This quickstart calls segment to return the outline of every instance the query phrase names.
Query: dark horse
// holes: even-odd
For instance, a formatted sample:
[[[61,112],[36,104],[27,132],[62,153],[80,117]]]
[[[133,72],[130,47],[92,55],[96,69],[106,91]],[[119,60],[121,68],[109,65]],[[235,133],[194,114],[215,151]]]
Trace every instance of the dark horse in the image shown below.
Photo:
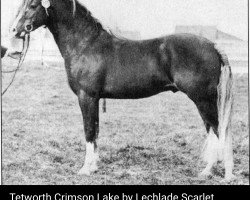
[[[201,174],[205,176],[209,175],[213,164],[218,160],[224,160],[225,166],[225,178],[231,180],[233,167],[232,137],[229,129],[232,104],[232,74],[227,57],[215,48],[215,44],[204,38],[189,34],[177,34],[149,40],[133,41],[119,38],[108,31],[90,13],[80,0],[24,0],[19,10],[15,21],[11,29],[15,37],[20,38],[41,26],[46,25],[53,35],[65,62],[69,85],[78,98],[83,117],[85,135],[86,139],[86,150],[85,163],[79,174],[89,174],[97,170],[98,153],[96,141],[99,130],[99,98],[128,99],[135,99],[149,97],[165,91],[175,92],[180,91],[184,93],[195,103],[204,122],[206,129],[209,134],[205,147],[204,155],[207,165]]]

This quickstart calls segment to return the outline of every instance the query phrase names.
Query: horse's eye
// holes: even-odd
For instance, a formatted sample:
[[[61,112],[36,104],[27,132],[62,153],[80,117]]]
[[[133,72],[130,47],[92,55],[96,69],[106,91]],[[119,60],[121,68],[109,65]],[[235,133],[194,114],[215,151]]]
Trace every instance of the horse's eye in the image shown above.
[[[30,7],[31,9],[35,9],[36,7],[36,5],[31,5]]]

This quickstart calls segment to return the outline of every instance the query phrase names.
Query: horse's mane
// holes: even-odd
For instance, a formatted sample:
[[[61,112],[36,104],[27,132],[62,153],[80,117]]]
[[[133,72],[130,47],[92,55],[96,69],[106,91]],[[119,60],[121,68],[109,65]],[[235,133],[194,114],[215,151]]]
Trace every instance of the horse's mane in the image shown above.
[[[27,6],[30,1],[31,0],[24,0],[20,1],[19,5],[18,3],[17,13],[15,17],[17,17],[21,10],[26,9]]]
[[[93,16],[91,12],[86,7],[84,4],[84,0],[69,0],[73,2],[73,16],[75,15],[77,7],[77,2],[79,5],[86,13],[87,18],[90,20],[95,24],[96,24],[97,27],[100,27],[105,30],[109,32],[110,32],[110,29],[104,26],[103,25],[97,18]]]
[[[22,10],[26,8],[28,4],[28,2],[31,0],[21,0],[17,5],[17,6],[15,10],[15,15],[13,15],[10,19],[9,24],[9,28],[11,28],[11,27],[21,11]]]
[[[123,36],[119,35],[118,33],[114,32],[110,26],[111,25],[106,25],[108,24],[104,22],[99,19],[96,18],[91,11],[87,8],[86,9],[85,2],[86,4],[85,0],[70,0],[73,1],[73,16],[75,13],[77,8],[76,3],[79,3],[82,8],[86,10],[88,16],[92,21],[92,22],[96,24],[106,31],[110,34],[119,39],[125,40],[129,40]]]

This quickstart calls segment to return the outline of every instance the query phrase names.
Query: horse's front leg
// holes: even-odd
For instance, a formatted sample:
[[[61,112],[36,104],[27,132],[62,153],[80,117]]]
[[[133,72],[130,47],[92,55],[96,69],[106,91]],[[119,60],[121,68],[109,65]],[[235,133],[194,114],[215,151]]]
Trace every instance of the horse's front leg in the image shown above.
[[[86,150],[85,161],[84,165],[79,172],[79,174],[84,174],[89,175],[93,172],[97,171],[98,167],[97,166],[97,162],[99,158],[97,150],[97,147],[96,140],[98,136],[99,126],[99,98],[95,98],[91,97],[84,92],[85,91],[80,91],[78,95],[79,102],[83,117],[84,127],[86,142]]]

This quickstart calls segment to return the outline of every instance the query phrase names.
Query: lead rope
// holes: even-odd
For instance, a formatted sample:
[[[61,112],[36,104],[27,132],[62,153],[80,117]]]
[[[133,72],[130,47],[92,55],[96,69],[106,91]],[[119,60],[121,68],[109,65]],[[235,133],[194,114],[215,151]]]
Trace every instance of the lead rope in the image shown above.
[[[26,34],[24,39],[23,40],[23,47],[21,56],[19,60],[17,68],[15,70],[7,72],[8,73],[14,72],[13,77],[12,75],[12,79],[8,86],[6,88],[1,94],[3,96],[12,84],[13,83],[18,70],[20,69],[24,60],[29,46],[30,36],[29,34]]]
[[[48,66],[44,59],[44,53],[45,49],[44,51],[45,46],[44,43],[45,45],[46,35],[46,29],[42,31],[45,31],[43,32],[42,32],[41,37],[42,45],[41,58],[41,62],[42,66],[47,67],[48,67]]]

